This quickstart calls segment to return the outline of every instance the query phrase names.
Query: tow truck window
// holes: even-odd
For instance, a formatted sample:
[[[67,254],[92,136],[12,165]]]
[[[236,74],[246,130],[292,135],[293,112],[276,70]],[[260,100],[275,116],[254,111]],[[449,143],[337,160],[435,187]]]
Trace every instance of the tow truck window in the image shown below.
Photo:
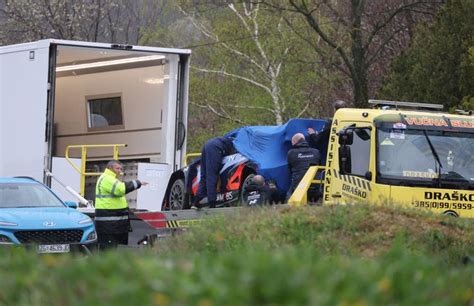
[[[404,184],[408,183],[412,185],[431,183],[439,185],[460,184],[472,188],[474,181],[474,135],[469,133],[422,130],[415,130],[380,128],[377,134],[377,165],[378,177],[382,183],[387,180],[395,180]]]
[[[364,176],[369,171],[370,153],[370,130],[366,128],[359,128],[354,130],[354,141],[351,146],[352,156],[352,169],[351,174],[360,176]]]
[[[349,174],[364,177],[369,170],[370,154],[370,136],[371,130],[368,128],[355,128],[353,134],[353,141],[350,147],[350,159],[351,169],[346,173]]]

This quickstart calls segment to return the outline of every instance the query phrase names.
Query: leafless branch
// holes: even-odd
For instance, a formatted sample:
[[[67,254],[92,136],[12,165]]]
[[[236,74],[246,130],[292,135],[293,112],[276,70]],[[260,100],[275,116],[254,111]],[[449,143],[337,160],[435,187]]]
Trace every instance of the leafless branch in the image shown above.
[[[188,13],[180,6],[178,4],[178,8],[182,14],[189,18],[190,21],[196,29],[197,29],[204,35],[208,38],[213,40],[214,42],[218,42],[222,46],[230,52],[235,54],[243,58],[255,66],[260,70],[266,74],[266,69],[264,65],[259,64],[257,61],[247,54],[246,54],[235,48],[231,47],[228,43],[221,40],[217,34],[213,33],[213,31],[207,28],[204,24],[196,22],[196,19]],[[250,38],[254,39],[254,34],[245,38]]]
[[[385,49],[388,43],[392,41],[395,36],[399,33],[405,30],[404,27],[402,27],[398,29],[393,31],[378,47],[373,53],[372,55],[368,57],[367,61],[367,65],[369,66],[374,63],[375,59],[379,56],[380,52]]]
[[[353,64],[350,60],[344,49],[329,37],[322,29],[319,22],[315,18],[312,14],[312,11],[308,11],[308,9],[304,1],[302,4],[302,7],[295,3],[295,0],[289,0],[290,3],[298,12],[304,16],[308,23],[311,27],[321,38],[324,42],[337,51],[347,67],[350,71],[352,75],[357,75]]]
[[[263,89],[269,93],[272,94],[272,89],[267,86],[261,83],[246,77],[227,72],[224,70],[213,70],[209,69],[199,68],[192,66],[191,67],[191,68],[197,71],[208,73],[214,73],[243,80],[254,85]]]
[[[301,113],[298,113],[297,118],[301,117],[307,110],[309,108],[310,102],[309,100],[305,105],[303,109],[299,112]]]
[[[275,114],[275,112],[272,108],[256,106],[248,105],[235,105],[223,104],[223,106],[231,108],[242,109],[247,109],[251,110],[253,109],[258,110],[262,110],[267,111],[273,114]]]
[[[200,104],[190,101],[190,104],[196,106],[200,108],[206,109],[210,111],[216,115],[217,116],[224,119],[230,120],[239,124],[243,125],[243,121],[239,119],[231,117],[230,115],[226,114],[224,114],[216,110],[212,105],[208,104]]]
[[[403,11],[408,9],[412,7],[416,7],[422,3],[426,3],[426,1],[416,1],[418,2],[411,3],[404,5],[402,5],[393,11],[386,19],[382,20],[374,26],[373,30],[370,32],[368,37],[364,46],[364,50],[367,50],[376,35],[383,29],[398,15]]]

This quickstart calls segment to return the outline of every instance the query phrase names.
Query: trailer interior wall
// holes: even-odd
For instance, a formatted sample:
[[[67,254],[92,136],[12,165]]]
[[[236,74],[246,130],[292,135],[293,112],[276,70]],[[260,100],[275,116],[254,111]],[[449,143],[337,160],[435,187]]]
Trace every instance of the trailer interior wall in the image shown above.
[[[124,143],[128,146],[120,150],[120,159],[149,158],[153,162],[171,162],[166,158],[167,150],[171,149],[168,154],[174,152],[173,141],[167,142],[167,130],[173,131],[176,108],[176,70],[178,55],[162,55],[167,60],[163,64],[146,67],[131,68],[65,76],[58,76],[56,80],[55,113],[54,117],[55,127],[54,152],[55,156],[64,156],[66,145],[77,144],[114,144]],[[119,127],[110,129],[90,129],[89,122],[88,101],[93,98],[120,97],[121,101],[123,125]],[[112,150],[95,149],[90,151],[89,157],[98,159],[111,158]],[[66,52],[75,52],[78,48],[64,47],[58,47],[58,63],[70,57]],[[81,48],[88,52],[89,64],[95,56],[99,58],[105,52],[98,49]],[[135,54],[145,56],[139,52],[121,51],[123,55],[131,56]],[[78,156],[80,152],[76,150],[72,156]]]
[[[148,84],[142,81],[148,79],[163,79],[163,66],[159,67],[144,68],[110,72],[57,78],[56,82],[55,145],[55,156],[64,156],[66,145],[73,144],[107,144],[126,143],[128,147],[120,150],[122,158],[140,155],[151,156],[158,160],[161,150],[161,131],[162,127],[161,114],[163,103],[163,97],[167,95],[163,86]],[[99,131],[88,130],[88,122],[87,99],[93,97],[108,97],[117,96],[121,97],[122,109],[123,128]],[[90,157],[102,157],[111,155],[112,150],[96,150],[90,150]],[[75,156],[80,152],[75,151]]]
[[[0,48],[0,176],[30,176],[43,182],[43,172],[45,153],[45,122],[47,105],[49,45],[35,44],[25,44]]]

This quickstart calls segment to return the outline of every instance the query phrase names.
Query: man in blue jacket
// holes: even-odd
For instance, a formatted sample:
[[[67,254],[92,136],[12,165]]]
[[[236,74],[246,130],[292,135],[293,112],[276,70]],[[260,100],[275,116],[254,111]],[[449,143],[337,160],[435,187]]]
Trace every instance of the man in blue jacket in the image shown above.
[[[206,142],[202,150],[201,157],[200,182],[197,194],[193,202],[192,208],[200,208],[203,206],[198,202],[207,196],[209,207],[214,208],[216,207],[217,193],[217,184],[222,161],[224,157],[236,153],[231,138],[223,137],[217,137],[211,139]]]

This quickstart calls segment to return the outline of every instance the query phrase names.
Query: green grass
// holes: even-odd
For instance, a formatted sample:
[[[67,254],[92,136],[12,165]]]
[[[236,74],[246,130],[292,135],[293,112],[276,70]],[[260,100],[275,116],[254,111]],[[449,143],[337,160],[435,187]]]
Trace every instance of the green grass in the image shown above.
[[[156,249],[163,253],[207,253],[238,252],[243,250],[259,248],[268,251],[283,247],[304,248],[327,255],[356,256],[371,258],[385,254],[398,240],[407,252],[429,256],[435,256],[447,264],[457,264],[465,255],[474,255],[474,224],[472,220],[441,216],[388,206],[374,207],[365,205],[337,206],[282,209],[264,209],[244,210],[231,218],[218,218],[207,222],[183,235],[179,235],[160,244]]]
[[[175,237],[159,242],[154,249],[145,251],[119,250],[86,257],[38,255],[20,249],[0,250],[0,305],[274,305],[338,305],[342,306],[385,305],[474,305],[474,264],[463,265],[462,258],[474,254],[474,226],[472,220],[447,218],[384,206],[375,208],[362,206],[316,207],[300,209],[272,209],[246,210],[230,218],[216,218]]]

